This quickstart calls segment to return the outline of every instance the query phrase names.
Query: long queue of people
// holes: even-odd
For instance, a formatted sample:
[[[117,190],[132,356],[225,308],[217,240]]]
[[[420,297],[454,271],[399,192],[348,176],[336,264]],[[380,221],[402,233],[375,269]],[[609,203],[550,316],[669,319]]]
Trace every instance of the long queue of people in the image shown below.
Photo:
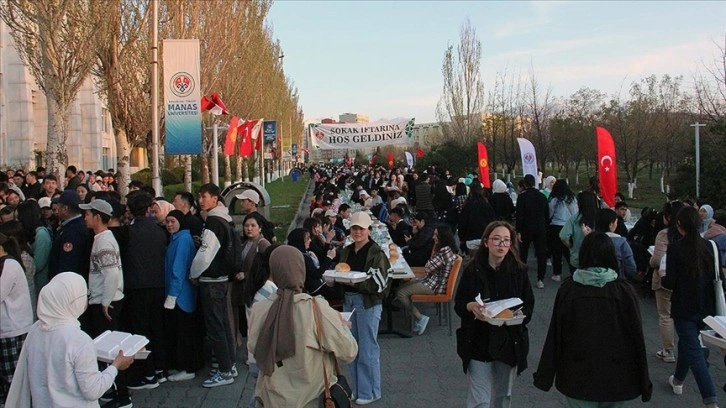
[[[124,206],[114,192],[95,192],[84,201],[74,189],[54,193],[50,203],[60,225],[52,230],[44,225],[39,202],[31,198],[17,205],[12,218],[0,224],[0,258],[3,263],[0,344],[4,358],[0,373],[0,392],[9,393],[8,406],[48,405],[97,406],[99,400],[111,407],[132,407],[129,390],[154,389],[164,382],[192,380],[207,362],[213,367],[202,387],[232,385],[239,372],[235,362],[246,337],[247,366],[257,382],[250,406],[319,406],[325,385],[338,382],[336,359],[349,363],[351,400],[363,406],[383,398],[378,330],[384,302],[395,300],[413,316],[413,331],[423,335],[430,320],[410,303],[411,295],[444,293],[458,252],[467,257],[455,296],[455,310],[463,322],[457,332],[457,348],[468,383],[467,407],[511,406],[514,378],[526,369],[529,341],[527,326],[536,302],[526,265],[529,246],[534,245],[537,268],[536,287],[543,288],[548,257],[553,265],[553,280],[561,283],[535,377],[536,387],[549,391],[553,383],[573,407],[618,406],[639,396],[646,402],[652,394],[637,296],[632,282],[650,281],[655,289],[664,345],[657,357],[677,365],[668,383],[678,395],[689,368],[694,374],[705,406],[716,407],[715,391],[698,338],[701,318],[716,312],[711,282],[715,255],[702,237],[723,237],[710,207],[669,204],[661,213],[645,211],[625,237],[616,232],[627,223],[627,204],[605,209],[595,184],[575,197],[564,180],[545,179],[545,190],[536,190],[533,176],[523,178],[518,194],[498,179],[490,193],[475,178],[468,182],[432,168],[421,174],[404,170],[310,168],[316,187],[308,218],[287,236],[287,245],[276,244],[269,222],[255,210],[260,197],[250,189],[237,196],[245,213],[240,241],[217,185],[204,184],[198,192],[198,206],[192,194],[180,191],[170,204],[144,186],[128,195]],[[121,354],[109,365],[96,362],[91,339],[106,330],[121,330],[147,336],[150,359],[136,361]],[[372,238],[373,218],[387,223],[390,235],[409,265],[423,268],[425,276],[397,287],[389,276],[393,260]],[[481,302],[520,297],[523,324],[493,326]],[[338,265],[370,275],[365,281],[348,285],[324,279],[323,272]],[[651,278],[638,264],[644,256],[646,263],[662,265]],[[670,317],[679,338],[677,356],[668,330]],[[30,238],[3,230],[19,223]],[[652,259],[638,252],[652,244],[656,245]],[[76,360],[57,359],[60,346]],[[570,278],[562,278],[563,264],[570,265]]]
[[[19,190],[18,183],[10,183],[6,173],[0,173],[0,201],[13,212],[0,223],[0,288],[0,346],[3,358],[0,368],[0,402],[14,407],[33,406],[98,406],[100,400],[107,407],[132,407],[129,390],[154,389],[164,382],[191,380],[205,364],[202,351],[205,336],[210,344],[216,367],[202,385],[208,387],[230,384],[237,375],[233,330],[239,321],[229,317],[237,306],[243,305],[240,284],[245,280],[225,252],[234,239],[234,225],[216,185],[208,184],[201,187],[198,202],[190,192],[176,192],[172,204],[141,183],[133,181],[124,205],[115,189],[88,191],[84,198],[79,193],[84,182],[73,187],[67,178],[68,189],[57,191],[53,175],[45,175],[43,197],[29,196],[13,203],[5,192]],[[92,339],[107,330],[120,330],[148,337],[150,358],[137,361],[127,370],[134,359],[121,354],[110,364],[97,363]],[[237,197],[244,212],[244,244],[233,248],[252,254],[264,249],[264,234],[272,234],[272,226],[256,209],[260,195],[248,189]]]

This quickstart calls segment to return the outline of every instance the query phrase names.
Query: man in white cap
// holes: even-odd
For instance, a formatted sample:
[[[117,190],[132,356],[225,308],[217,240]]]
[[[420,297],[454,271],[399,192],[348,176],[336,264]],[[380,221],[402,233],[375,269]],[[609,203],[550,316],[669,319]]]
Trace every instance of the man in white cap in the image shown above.
[[[84,219],[86,226],[95,233],[91,250],[88,289],[89,296],[87,314],[88,327],[84,328],[93,339],[107,330],[118,330],[124,297],[124,285],[121,260],[120,248],[113,234],[108,228],[108,223],[113,214],[113,208],[106,200],[96,199],[89,204],[78,204],[79,209],[84,210]],[[126,382],[126,372],[120,372],[116,379],[116,388],[113,396],[116,406],[130,406],[131,402]]]
[[[258,193],[252,189],[246,189],[241,193],[234,196],[239,200],[240,200],[242,212],[246,215],[256,212],[264,219],[264,225],[261,226],[263,237],[272,243],[277,242],[274,232],[274,225],[261,214],[257,210],[258,204],[259,206],[260,197]]]

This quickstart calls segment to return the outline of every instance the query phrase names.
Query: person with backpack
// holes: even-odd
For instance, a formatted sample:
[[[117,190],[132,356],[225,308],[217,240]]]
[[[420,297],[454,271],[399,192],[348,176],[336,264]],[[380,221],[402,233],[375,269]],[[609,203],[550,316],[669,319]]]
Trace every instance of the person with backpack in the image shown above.
[[[235,265],[230,265],[226,255],[229,250],[229,227],[234,224],[222,199],[220,188],[211,182],[201,186],[199,192],[199,206],[206,214],[204,229],[202,235],[202,245],[193,259],[190,271],[190,277],[199,283],[200,295],[206,332],[218,364],[218,369],[213,370],[209,378],[203,382],[202,386],[208,388],[232,384],[237,373],[234,363],[235,359],[235,346],[227,310],[227,294],[229,286],[229,276]]]

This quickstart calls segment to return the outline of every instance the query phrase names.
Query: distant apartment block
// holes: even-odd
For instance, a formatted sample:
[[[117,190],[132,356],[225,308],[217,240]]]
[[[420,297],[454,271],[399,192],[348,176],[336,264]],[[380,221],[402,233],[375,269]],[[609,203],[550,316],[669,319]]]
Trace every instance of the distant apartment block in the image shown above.
[[[369,116],[367,115],[352,113],[346,113],[339,115],[339,119],[338,123],[342,123],[353,124],[359,123],[364,124],[369,123]]]

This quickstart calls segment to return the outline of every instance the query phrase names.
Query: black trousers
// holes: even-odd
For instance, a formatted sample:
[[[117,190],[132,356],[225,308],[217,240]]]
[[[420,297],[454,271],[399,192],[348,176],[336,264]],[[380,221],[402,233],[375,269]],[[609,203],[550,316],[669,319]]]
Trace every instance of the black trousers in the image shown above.
[[[520,243],[521,259],[526,265],[527,261],[530,244],[534,243],[535,253],[537,260],[537,280],[543,280],[546,272],[547,255],[546,236],[546,230],[544,228],[526,233],[528,234],[522,233],[522,242]]]
[[[111,318],[110,322],[103,314],[102,305],[98,304],[89,305],[86,312],[87,318],[88,329],[87,333],[93,338],[98,336],[107,330],[115,331],[119,330],[124,303],[124,299],[111,303],[108,312]],[[129,393],[127,386],[127,378],[126,371],[119,371],[115,381],[117,396],[120,399],[129,398]],[[99,369],[104,370],[108,364],[99,362]]]
[[[552,258],[553,275],[561,275],[563,267],[562,257],[564,257],[568,265],[569,269],[571,275],[574,270],[570,264],[569,266],[570,253],[569,249],[562,242],[559,236],[559,234],[563,226],[549,225],[547,228],[547,246]]]
[[[164,309],[165,321],[165,336],[166,344],[165,351],[167,359],[166,367],[172,369],[183,370],[192,373],[197,371],[202,368],[204,364],[203,341],[202,332],[200,328],[203,324],[199,308],[193,313],[188,313],[184,311],[177,305],[173,310]]]
[[[163,310],[163,305],[165,298],[165,288],[148,288],[146,289],[134,289],[125,291],[125,301],[123,317],[123,325],[124,331],[145,336],[150,340],[146,347],[151,353],[148,359],[136,361],[128,370],[129,382],[137,382],[143,377],[150,377],[155,375],[155,371],[164,370],[166,359],[164,347],[165,343],[164,339]]]

